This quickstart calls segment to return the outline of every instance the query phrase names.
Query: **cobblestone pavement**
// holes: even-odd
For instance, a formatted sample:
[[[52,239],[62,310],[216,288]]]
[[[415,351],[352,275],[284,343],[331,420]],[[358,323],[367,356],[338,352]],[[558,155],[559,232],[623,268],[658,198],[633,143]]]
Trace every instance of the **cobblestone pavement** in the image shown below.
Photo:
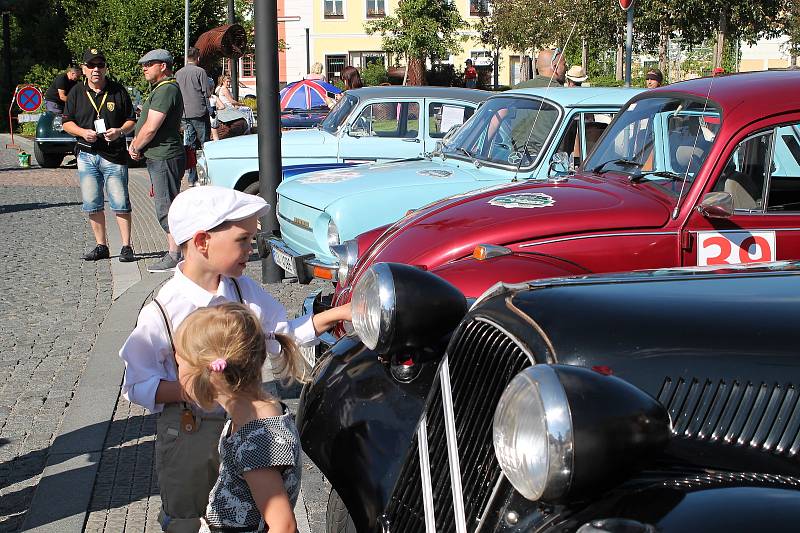
[[[0,425],[0,533],[18,531],[47,460],[48,448],[53,442],[101,325],[112,303],[112,279],[109,261],[90,263],[78,259],[93,243],[88,225],[81,211],[75,166],[66,163],[57,169],[18,169],[16,152],[0,148],[0,278]],[[160,532],[157,519],[160,500],[153,465],[155,418],[119,396],[104,444],[85,527],[86,532]],[[137,263],[142,277],[149,276],[145,266],[162,255],[166,244],[149,199],[149,181],[145,169],[130,169],[130,189],[133,208],[133,245],[141,260]],[[311,531],[324,531],[327,496],[330,487],[312,463],[304,457],[303,476],[303,500]],[[313,286],[278,283],[264,286],[294,314]],[[297,406],[298,387],[280,393],[293,410]],[[254,256],[245,273],[260,281],[260,261]]]
[[[0,532],[16,531],[21,524],[47,459],[47,452],[59,427],[98,331],[111,303],[111,276],[108,262],[88,263],[76,258],[91,245],[87,224],[81,212],[74,169],[39,170],[22,170],[17,167],[16,152],[0,148],[0,258],[0,411]]]

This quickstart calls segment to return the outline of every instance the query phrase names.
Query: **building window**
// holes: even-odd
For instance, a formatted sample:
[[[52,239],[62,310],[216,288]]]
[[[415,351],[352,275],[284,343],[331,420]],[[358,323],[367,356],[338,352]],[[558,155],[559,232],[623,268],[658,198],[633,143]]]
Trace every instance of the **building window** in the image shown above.
[[[385,5],[385,0],[367,0],[366,2],[367,18],[377,18],[386,16]]]
[[[357,68],[362,69],[366,67],[370,64],[377,63],[385,67],[387,66],[387,53],[379,51],[373,52],[367,51],[349,52],[349,64]]]
[[[489,0],[470,0],[470,16],[478,17],[485,16],[489,14]]]
[[[343,0],[324,0],[324,18],[343,18]]]
[[[247,55],[243,56],[241,60],[242,64],[241,75],[243,77],[256,77],[256,73],[255,58],[251,53]]]
[[[344,55],[328,55],[325,57],[327,78],[330,83],[334,83],[336,80],[341,81],[341,71],[345,66],[347,57]]]

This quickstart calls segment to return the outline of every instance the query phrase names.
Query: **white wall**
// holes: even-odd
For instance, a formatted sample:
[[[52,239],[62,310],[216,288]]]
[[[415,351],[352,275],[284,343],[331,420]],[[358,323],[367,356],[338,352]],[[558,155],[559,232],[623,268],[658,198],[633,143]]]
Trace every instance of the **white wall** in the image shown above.
[[[286,54],[286,82],[301,80],[307,73],[307,55],[305,35],[305,29],[308,28],[313,35],[313,13],[312,0],[284,0],[284,12],[286,16],[299,16],[302,20],[282,22],[285,26],[287,47]],[[313,59],[313,38],[311,38],[311,56]]]

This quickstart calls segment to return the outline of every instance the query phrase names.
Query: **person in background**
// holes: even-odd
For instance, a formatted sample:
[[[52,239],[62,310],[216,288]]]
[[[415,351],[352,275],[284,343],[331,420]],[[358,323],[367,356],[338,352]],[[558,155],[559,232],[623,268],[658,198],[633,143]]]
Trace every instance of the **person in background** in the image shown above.
[[[303,78],[306,80],[326,80],[322,73],[323,71],[323,66],[320,62],[315,62],[311,67],[310,72]]]
[[[134,161],[146,158],[148,172],[153,186],[156,216],[166,234],[168,250],[160,260],[148,267],[148,272],[162,272],[173,271],[181,257],[179,248],[170,234],[167,218],[171,203],[180,191],[180,184],[185,168],[186,155],[180,130],[180,125],[184,107],[180,90],[172,73],[173,57],[166,49],[154,49],[138,60],[145,78],[152,88],[150,93],[143,103],[141,113],[135,129],[136,134],[129,148],[129,154]]]
[[[54,114],[59,115],[63,113],[67,97],[70,91],[76,84],[80,76],[80,69],[77,67],[69,67],[66,72],[58,75],[54,80],[44,95],[46,110]]]
[[[514,88],[543,87],[549,86],[554,87],[563,86],[565,79],[566,63],[561,48],[541,50],[536,59],[536,67],[538,74],[531,79],[518,83]]]
[[[235,100],[230,90],[231,84],[231,80],[230,76],[222,74],[219,78],[219,82],[215,92],[219,102],[220,101],[226,106],[239,106],[243,105],[240,101]],[[220,109],[219,104],[216,109]]]
[[[357,68],[352,66],[345,66],[341,72],[341,78],[344,85],[344,91],[335,95],[335,98],[326,98],[326,101],[329,107],[333,108],[337,102],[341,99],[345,91],[352,89],[362,88],[364,85]]]
[[[472,59],[466,59],[465,64],[466,66],[464,71],[465,87],[473,89],[477,87],[477,76],[478,76],[476,68],[473,65]]]
[[[650,68],[647,72],[645,76],[645,84],[646,88],[651,89],[657,88],[663,86],[663,74],[659,69],[655,68]]]
[[[567,71],[565,75],[566,81],[566,87],[579,87],[589,78],[586,74],[584,69],[580,66],[574,65]]]
[[[183,118],[182,122],[184,130],[184,145],[188,148],[194,150],[202,148],[203,144],[210,139],[209,90],[206,71],[198,65],[200,50],[195,47],[189,47],[186,59],[186,65],[175,73],[175,78],[178,84],[184,104]],[[190,186],[195,186],[197,182],[197,175],[195,167],[190,164],[188,171],[188,182]]]
[[[83,60],[83,70],[86,80],[69,93],[64,107],[63,120],[63,130],[76,137],[76,158],[83,212],[87,213],[96,244],[95,248],[82,256],[85,261],[96,261],[110,257],[107,239],[104,209],[104,190],[107,195],[109,206],[115,214],[122,244],[119,256],[120,262],[133,262],[135,258],[131,242],[131,206],[128,188],[128,160],[126,152],[125,137],[133,131],[135,123],[135,112],[128,92],[123,86],[107,78],[107,65],[104,53],[93,48],[85,52]]]

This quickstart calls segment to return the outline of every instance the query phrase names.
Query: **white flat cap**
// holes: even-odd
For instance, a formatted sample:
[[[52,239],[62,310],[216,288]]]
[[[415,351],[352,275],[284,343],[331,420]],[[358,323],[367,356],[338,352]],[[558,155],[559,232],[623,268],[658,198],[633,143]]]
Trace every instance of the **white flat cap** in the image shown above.
[[[197,186],[180,193],[174,198],[168,213],[168,223],[171,234],[177,244],[181,244],[192,239],[197,232],[210,230],[225,222],[242,220],[254,216],[262,216],[269,211],[270,206],[263,198],[223,187],[215,186]]]

